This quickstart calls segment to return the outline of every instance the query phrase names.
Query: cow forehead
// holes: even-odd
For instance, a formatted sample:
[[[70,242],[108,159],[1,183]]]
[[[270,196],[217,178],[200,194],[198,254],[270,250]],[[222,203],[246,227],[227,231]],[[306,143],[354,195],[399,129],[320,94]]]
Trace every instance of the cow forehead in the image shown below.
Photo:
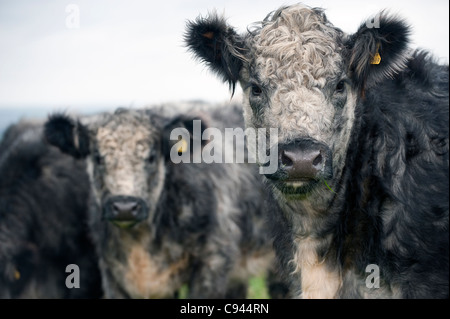
[[[342,71],[342,58],[339,45],[342,32],[331,25],[323,15],[309,8],[300,5],[287,8],[275,14],[271,21],[264,21],[260,29],[249,37],[248,44],[250,48],[251,64],[256,70],[261,80],[276,85],[288,80],[292,83],[301,84],[307,87],[314,87],[323,88],[328,78],[336,78]]]
[[[144,157],[148,154],[151,144],[153,144],[156,138],[157,132],[150,124],[148,119],[129,116],[122,116],[124,115],[114,117],[102,125],[98,127],[95,134],[95,138],[98,149],[102,155],[114,154],[114,156],[119,156],[136,157],[140,158]]]

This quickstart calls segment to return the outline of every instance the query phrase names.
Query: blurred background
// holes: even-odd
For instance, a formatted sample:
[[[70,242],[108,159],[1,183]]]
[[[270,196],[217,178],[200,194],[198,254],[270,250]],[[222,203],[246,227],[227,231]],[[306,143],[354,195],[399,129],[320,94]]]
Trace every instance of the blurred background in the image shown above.
[[[145,0],[72,0],[66,1],[44,0],[18,0],[12,1],[0,0],[0,137],[7,125],[21,118],[44,118],[49,112],[64,111],[87,114],[99,111],[114,109],[119,106],[132,107],[141,107],[169,102],[201,100],[214,103],[230,101],[231,96],[227,86],[223,84],[202,65],[193,60],[183,43],[183,35],[187,21],[214,10],[228,17],[228,22],[243,33],[251,22],[260,21],[271,11],[283,5],[293,4],[299,1],[271,0],[244,1],[230,0],[200,0],[192,1],[170,0],[156,2]],[[355,32],[361,22],[385,8],[405,18],[413,27],[412,46],[428,49],[443,63],[449,63],[449,0],[379,0],[375,1],[359,0],[309,0],[303,2],[309,6],[325,8],[329,20],[336,26],[349,33]],[[232,99],[239,101],[240,90]]]

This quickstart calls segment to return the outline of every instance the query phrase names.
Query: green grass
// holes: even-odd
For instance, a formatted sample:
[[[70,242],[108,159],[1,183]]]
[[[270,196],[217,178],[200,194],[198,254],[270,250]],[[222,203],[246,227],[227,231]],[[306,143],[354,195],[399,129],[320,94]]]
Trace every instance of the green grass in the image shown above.
[[[187,284],[184,284],[180,289],[178,292],[179,293],[179,297],[177,298],[182,299],[187,299],[188,293],[188,288]]]
[[[247,293],[247,299],[270,299],[267,287],[265,278],[262,276],[258,276],[260,277],[254,277],[250,278],[249,283],[249,285]],[[188,295],[188,289],[187,284],[183,285],[179,291],[179,299],[186,299]]]
[[[252,277],[249,281],[249,286],[247,294],[247,298],[250,299],[270,299],[267,287],[265,278],[263,277]]]

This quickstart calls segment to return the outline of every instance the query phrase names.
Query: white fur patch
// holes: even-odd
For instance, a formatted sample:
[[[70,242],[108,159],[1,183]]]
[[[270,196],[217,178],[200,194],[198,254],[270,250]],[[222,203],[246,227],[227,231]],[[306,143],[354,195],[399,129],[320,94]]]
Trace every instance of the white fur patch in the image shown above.
[[[273,21],[263,21],[261,30],[248,40],[247,44],[250,48],[250,55],[254,58],[250,62],[252,71],[244,70],[243,76],[257,76],[264,86],[272,88],[269,105],[265,108],[257,122],[262,123],[264,127],[279,128],[278,136],[280,142],[285,142],[298,137],[309,137],[321,142],[329,142],[333,136],[333,122],[335,115],[335,107],[323,92],[325,85],[331,80],[335,81],[343,72],[343,60],[338,43],[341,34],[324,20],[321,16],[311,9],[302,5],[295,5],[281,11]],[[250,89],[244,91],[246,108],[245,113],[247,126],[253,122],[253,115],[248,104]]]
[[[104,158],[107,173],[104,180],[105,186],[111,193],[116,194],[135,196],[147,188],[144,171],[144,164],[149,154],[149,141],[150,131],[142,126],[134,127],[122,125],[114,128],[104,127],[98,129],[96,138],[98,142],[98,151]]]
[[[159,260],[161,256],[151,256],[142,244],[136,244],[129,250],[127,267],[124,283],[128,292],[135,298],[157,298],[172,297],[174,291],[181,286],[181,279],[180,275],[184,271],[188,264],[188,258],[186,256],[175,262],[167,267],[162,266],[165,264],[164,260]]]
[[[296,240],[295,243],[298,250],[295,252],[293,261],[296,265],[296,271],[300,271],[301,275],[301,281],[302,293],[300,298],[307,299],[328,299],[335,298],[342,283],[342,279],[338,271],[331,271],[323,260],[319,260],[317,253],[317,247],[321,240],[316,240],[309,238]]]

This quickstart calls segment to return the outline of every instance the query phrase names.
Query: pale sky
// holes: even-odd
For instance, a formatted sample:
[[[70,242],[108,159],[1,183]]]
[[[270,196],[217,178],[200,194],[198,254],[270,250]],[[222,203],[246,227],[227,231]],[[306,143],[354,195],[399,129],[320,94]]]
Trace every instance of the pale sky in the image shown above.
[[[198,100],[217,102],[230,101],[230,94],[227,85],[223,84],[203,65],[194,60],[182,43],[186,22],[214,9],[228,17],[228,22],[240,31],[245,31],[249,24],[261,20],[270,12],[285,4],[292,4],[298,1],[258,0],[254,1],[220,0],[183,1],[179,0],[154,1],[134,0],[72,0],[66,1],[44,0],[16,0],[12,1],[0,0],[0,109],[26,107],[53,109],[87,110],[91,107],[106,106],[113,108],[120,105],[136,107],[167,102]],[[350,33],[355,32],[361,22],[385,8],[405,18],[413,27],[412,46],[429,49],[444,63],[449,62],[449,0],[410,1],[364,0],[311,0],[303,2],[310,6],[323,7],[330,21],[336,26]],[[79,25],[73,18],[79,9]]]

